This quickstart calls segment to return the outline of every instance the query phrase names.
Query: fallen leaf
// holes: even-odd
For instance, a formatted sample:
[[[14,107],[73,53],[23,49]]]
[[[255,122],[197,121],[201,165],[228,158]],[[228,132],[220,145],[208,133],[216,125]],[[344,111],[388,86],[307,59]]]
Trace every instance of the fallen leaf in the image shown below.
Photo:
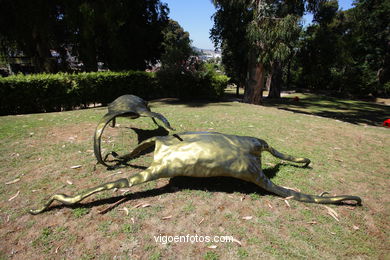
[[[14,199],[19,195],[20,191],[18,191],[15,195],[8,199],[8,201],[12,201]]]
[[[242,218],[242,219],[246,220],[250,220],[254,217],[250,216],[245,216],[243,217]]]
[[[127,207],[124,207],[121,209],[118,210],[125,211],[126,215],[129,215],[129,211]]]
[[[337,212],[330,208],[331,207],[325,206],[324,206],[327,210],[329,215],[333,217],[335,220],[339,222],[338,216]]]
[[[217,248],[217,245],[212,245],[208,246],[208,248],[213,249]]]
[[[82,167],[82,165],[77,165],[69,167],[72,169],[76,169]]]
[[[240,245],[241,247],[242,245],[242,243],[238,240],[234,238],[233,237],[232,241]]]
[[[98,213],[100,214],[104,214],[121,203],[127,199],[126,197],[123,198],[114,203],[108,207],[102,210],[99,210]]]
[[[134,206],[131,208],[133,209],[137,208],[143,205],[143,203],[139,203]]]
[[[170,215],[168,216],[162,217],[162,221],[163,220],[171,219],[172,217],[172,215]]]
[[[21,180],[19,179],[21,178],[17,178],[13,180],[5,183],[6,185],[13,184]]]

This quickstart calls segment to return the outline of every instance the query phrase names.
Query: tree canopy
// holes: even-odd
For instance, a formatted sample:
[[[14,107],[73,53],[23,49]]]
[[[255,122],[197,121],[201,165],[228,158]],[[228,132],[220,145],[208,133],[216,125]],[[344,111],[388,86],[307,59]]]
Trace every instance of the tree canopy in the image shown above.
[[[162,51],[163,30],[168,22],[168,8],[158,0],[88,1],[41,0],[37,1],[9,0],[1,0],[0,23],[2,25],[0,30],[1,50],[4,56],[21,53],[25,56],[32,58],[37,72],[43,71],[50,72],[66,69],[69,56],[74,56],[84,64],[84,69],[88,71],[97,71],[97,62],[103,62],[110,70],[143,69],[160,58]],[[54,59],[52,55],[53,51],[61,56],[61,60]]]
[[[262,92],[265,86],[269,87],[269,97],[280,97],[280,91],[282,84],[301,88],[330,91],[334,93],[343,94],[366,95],[370,93],[374,95],[389,94],[390,89],[389,78],[389,52],[390,44],[389,33],[390,1],[368,0],[356,0],[352,9],[345,11],[340,11],[336,0],[296,0],[292,1],[270,0],[242,0],[238,1],[226,0],[213,1],[217,9],[214,18],[214,26],[211,32],[211,37],[217,47],[221,48],[223,55],[222,61],[229,76],[240,86],[245,86],[244,102],[261,104]],[[313,23],[305,28],[301,24],[300,20],[305,12],[313,12],[314,18]]]
[[[297,75],[295,84],[300,87],[318,90],[326,90],[336,94],[365,96],[369,94],[376,95],[385,95],[390,93],[389,72],[389,60],[390,38],[389,26],[390,22],[390,1],[362,0],[355,1],[355,7],[345,11],[339,11],[337,1],[333,0],[324,3],[320,6],[319,11],[314,17],[314,23],[307,27],[300,41],[300,50],[298,55],[296,71]]]

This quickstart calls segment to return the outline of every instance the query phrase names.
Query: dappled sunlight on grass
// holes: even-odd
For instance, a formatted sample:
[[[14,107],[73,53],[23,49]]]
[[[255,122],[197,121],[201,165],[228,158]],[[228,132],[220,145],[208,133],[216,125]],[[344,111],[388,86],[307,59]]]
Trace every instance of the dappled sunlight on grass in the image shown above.
[[[390,106],[357,100],[349,100],[312,94],[293,94],[278,100],[265,100],[264,104],[267,106],[272,106],[284,110],[292,112],[331,118],[355,124],[363,124],[377,126],[381,126],[383,121],[390,116]],[[298,101],[294,100],[294,97],[299,97]]]

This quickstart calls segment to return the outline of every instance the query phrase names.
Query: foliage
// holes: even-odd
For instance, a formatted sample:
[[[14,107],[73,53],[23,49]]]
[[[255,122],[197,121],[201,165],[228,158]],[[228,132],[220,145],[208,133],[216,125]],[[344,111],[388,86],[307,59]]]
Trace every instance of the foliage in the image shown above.
[[[97,62],[103,62],[111,70],[145,69],[148,63],[154,63],[161,55],[162,30],[166,27],[168,8],[158,0],[143,0],[105,1],[101,0],[95,1],[64,1],[60,0],[48,1],[1,0],[0,23],[4,26],[0,27],[1,51],[7,55],[11,52],[31,57],[35,65],[36,72],[44,72],[65,71],[69,65],[69,54],[75,56],[84,66],[83,70],[92,71],[97,71]],[[60,59],[56,60],[51,54],[52,49],[60,55]]]
[[[161,62],[162,66],[157,73],[157,78],[161,87],[164,91],[164,95],[178,97],[186,99],[199,98],[215,99],[223,95],[224,91],[229,79],[228,77],[216,72],[216,68],[212,65],[201,62],[199,58],[193,55],[194,51],[191,46],[188,32],[185,32],[181,26],[176,21],[170,20],[168,25],[164,32],[164,39],[163,43],[164,51]]]
[[[326,2],[319,6],[319,11],[315,17],[315,23],[307,28],[301,40],[301,47],[298,57],[298,66],[295,70],[299,75],[296,79],[296,84],[301,87],[329,91],[335,94],[365,96],[369,94],[376,95],[385,95],[390,93],[389,84],[389,62],[390,58],[388,41],[390,43],[389,28],[390,6],[389,1],[372,1],[360,0],[355,3],[356,7],[345,11],[339,11],[337,1],[333,0]]]
[[[308,2],[307,9],[314,9],[316,1],[305,1],[301,0],[291,1],[239,1],[221,0],[219,1],[214,1],[217,11],[214,17],[214,26],[211,32],[211,36],[216,46],[220,46],[224,56],[223,61],[227,72],[238,85],[245,85],[244,101],[251,103],[261,103],[262,93],[265,82],[265,75],[268,73],[271,79],[271,88],[275,87],[275,91],[271,92],[280,97],[281,74],[282,68],[288,59],[291,59],[301,29],[299,23],[299,18],[302,16],[305,9],[305,2]],[[275,80],[272,79],[274,77],[278,78]]]
[[[178,75],[165,74],[158,77],[153,73],[134,71],[126,72],[96,72],[73,74],[62,73],[56,74],[51,74],[17,75],[4,78],[0,78],[0,115],[6,114],[29,113],[58,111],[81,107],[86,107],[91,104],[97,103],[106,104],[112,101],[119,96],[125,94],[133,94],[148,99],[162,97],[189,97],[216,98],[221,96],[228,81],[228,77],[208,72],[187,73]]]
[[[167,70],[183,70],[183,67],[193,52],[191,45],[191,41],[189,37],[189,33],[183,30],[183,28],[175,21],[170,19],[167,26],[163,31],[164,39],[162,44],[164,51],[161,57],[162,69]]]
[[[242,87],[244,86],[247,72],[248,61],[247,57],[249,45],[246,35],[246,29],[251,19],[251,12],[245,12],[245,5],[240,1],[236,1],[229,4],[222,1],[218,1],[217,10],[213,17],[214,21],[214,25],[210,32],[211,36],[210,36],[216,47],[220,47],[222,51],[222,63],[224,66],[226,72],[232,80],[232,82]]]
[[[215,68],[203,64],[195,63],[197,69],[181,71],[173,70],[162,70],[157,73],[157,78],[161,87],[164,91],[164,95],[178,97],[185,99],[201,98],[208,99],[215,99],[222,96],[229,81],[229,77],[216,72]]]

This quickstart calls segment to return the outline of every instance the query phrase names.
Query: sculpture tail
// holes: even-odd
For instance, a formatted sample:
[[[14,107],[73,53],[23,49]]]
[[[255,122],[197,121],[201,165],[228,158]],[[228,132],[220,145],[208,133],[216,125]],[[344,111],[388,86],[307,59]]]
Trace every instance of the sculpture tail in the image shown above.
[[[99,122],[96,128],[94,135],[94,153],[96,158],[99,163],[105,166],[110,167],[110,166],[106,164],[102,157],[101,152],[101,137],[104,130],[107,125],[116,115],[115,114],[111,114],[107,113],[109,114],[104,115],[102,119]]]

